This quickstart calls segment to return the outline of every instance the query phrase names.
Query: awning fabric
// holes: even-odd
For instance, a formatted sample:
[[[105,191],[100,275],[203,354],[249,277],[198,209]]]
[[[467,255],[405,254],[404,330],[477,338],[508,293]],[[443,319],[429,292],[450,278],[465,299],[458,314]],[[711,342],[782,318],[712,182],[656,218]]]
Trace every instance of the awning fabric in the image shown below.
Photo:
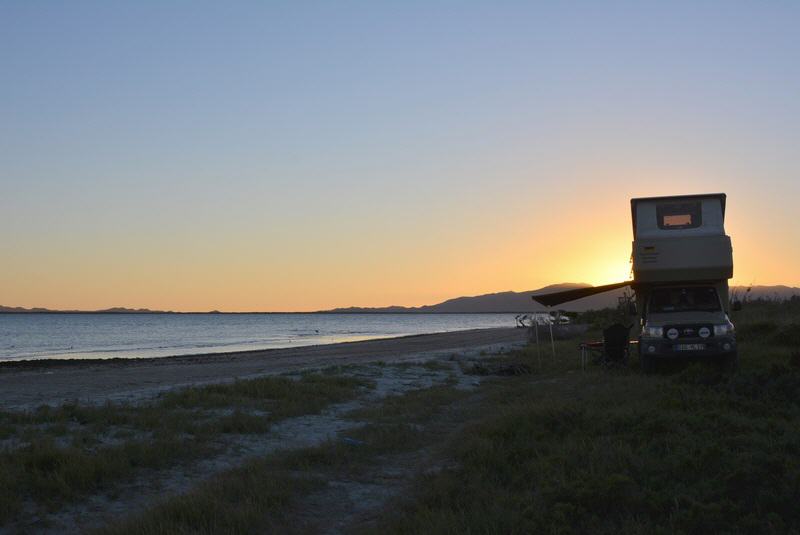
[[[548,307],[606,292],[631,285],[634,281],[625,281],[606,285],[580,288],[545,294],[532,295],[532,299],[537,302]]]

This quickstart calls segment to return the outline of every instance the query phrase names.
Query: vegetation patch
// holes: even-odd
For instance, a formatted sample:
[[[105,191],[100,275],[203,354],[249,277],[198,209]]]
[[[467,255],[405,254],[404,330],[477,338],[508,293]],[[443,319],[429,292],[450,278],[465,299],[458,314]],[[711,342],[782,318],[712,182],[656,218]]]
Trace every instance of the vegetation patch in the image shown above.
[[[741,341],[757,341],[762,340],[776,332],[779,328],[779,324],[773,321],[757,321],[740,326],[737,326],[737,338]]]
[[[752,532],[785,532],[800,525],[800,464],[796,460],[800,449],[799,408],[796,398],[790,407],[778,407],[786,402],[784,383],[795,384],[796,378],[773,378],[769,381],[752,380],[761,387],[758,395],[726,395],[721,388],[677,384],[638,399],[619,399],[600,385],[590,402],[561,399],[548,401],[519,398],[513,407],[460,436],[452,453],[458,467],[421,480],[418,500],[380,528],[393,533],[491,533],[606,533],[660,531],[665,533]]]
[[[454,467],[419,479],[415,496],[384,518],[374,532],[403,533],[795,533],[800,531],[800,395],[800,370],[791,364],[794,353],[773,337],[796,320],[781,304],[765,304],[733,320],[745,334],[740,343],[741,371],[736,374],[725,373],[713,364],[690,364],[672,375],[644,376],[631,369],[610,373],[593,368],[581,373],[570,359],[546,358],[539,374],[495,380],[479,410],[483,420],[459,434],[450,449]],[[515,358],[531,358],[530,347]]]
[[[800,323],[789,323],[780,326],[772,336],[774,342],[781,345],[796,348],[800,348]]]
[[[298,497],[324,486],[324,481],[318,478],[297,476],[284,470],[280,470],[268,459],[251,461],[239,468],[216,475],[186,494],[169,499],[142,514],[101,530],[97,534],[140,534],[144,535],[169,534],[255,533],[299,533],[299,529],[288,522],[285,513]]]
[[[331,404],[345,401],[352,398],[355,392],[361,388],[372,388],[373,382],[358,378],[314,373],[303,374],[299,380],[280,376],[272,376],[247,380],[240,380],[230,383],[188,388],[166,394],[160,404],[166,408],[219,408],[232,407],[256,409],[268,412],[270,420],[274,420],[318,412]]]
[[[423,423],[428,421],[436,415],[443,407],[451,404],[467,396],[467,392],[454,388],[451,384],[409,391],[399,396],[394,396],[386,398],[378,405],[355,410],[348,414],[349,419],[362,420],[378,423]]]
[[[320,489],[331,479],[363,476],[387,455],[416,450],[427,446],[429,437],[420,422],[431,418],[449,404],[460,399],[465,394],[450,387],[434,387],[384,399],[377,407],[359,412],[360,417],[370,419],[369,423],[347,431],[314,447],[282,451],[248,463],[243,467],[220,474],[184,495],[169,499],[156,507],[128,519],[118,526],[100,532],[109,534],[212,533],[238,533],[269,532],[291,533],[304,532],[304,527],[292,522],[287,513],[298,506],[303,496]]]
[[[274,464],[289,469],[318,473],[322,469],[329,475],[333,472],[351,471],[375,460],[376,456],[417,449],[424,445],[424,433],[420,427],[409,424],[368,424],[349,431],[335,439],[329,440],[315,447],[284,452],[274,458]]]
[[[0,526],[21,514],[25,500],[49,510],[56,510],[65,502],[123,484],[143,469],[159,469],[213,454],[224,448],[220,435],[265,433],[272,422],[286,418],[319,412],[330,404],[352,399],[373,383],[359,379],[317,374],[305,374],[297,380],[284,377],[268,377],[225,384],[191,388],[169,393],[147,405],[111,404],[92,406],[66,403],[59,407],[43,406],[31,412],[0,412],[0,437],[4,442],[0,455]]]
[[[0,519],[7,521],[21,510],[23,499],[32,499],[49,510],[57,509],[64,501],[75,499],[108,484],[129,478],[135,470],[145,468],[157,469],[166,467],[179,460],[190,459],[209,452],[209,446],[197,440],[187,440],[175,434],[159,436],[149,441],[129,441],[122,444],[93,451],[78,444],[59,446],[51,439],[43,438],[13,452],[0,454]]]

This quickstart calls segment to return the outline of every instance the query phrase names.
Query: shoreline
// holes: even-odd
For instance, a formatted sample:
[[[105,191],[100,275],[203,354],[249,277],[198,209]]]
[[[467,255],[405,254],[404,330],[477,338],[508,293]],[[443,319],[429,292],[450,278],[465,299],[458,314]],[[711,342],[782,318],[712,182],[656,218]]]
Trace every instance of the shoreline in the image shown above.
[[[0,408],[30,409],[40,405],[57,405],[67,401],[79,401],[94,404],[117,401],[138,402],[152,398],[165,391],[182,387],[225,382],[268,375],[334,366],[372,362],[396,362],[450,357],[454,355],[477,355],[484,351],[503,351],[525,344],[527,330],[513,327],[502,327],[414,335],[298,347],[146,358],[74,359],[48,359],[0,362]]]
[[[452,315],[516,314],[548,313],[546,309],[531,311],[512,310],[502,311],[430,311],[408,310],[385,311],[381,310],[367,311],[340,311],[334,310],[312,311],[291,311],[287,312],[277,311],[157,311],[153,310],[141,311],[130,310],[126,311],[117,311],[101,310],[97,311],[63,310],[0,310],[0,315],[80,315],[322,315]]]
[[[0,360],[0,374],[7,370],[16,368],[25,369],[68,367],[81,367],[146,364],[165,363],[176,363],[183,360],[195,363],[198,358],[207,361],[214,359],[223,359],[227,360],[252,357],[267,357],[272,353],[309,350],[316,351],[369,343],[445,335],[466,334],[512,329],[525,330],[514,327],[491,327],[476,329],[468,329],[456,331],[437,331],[426,333],[407,334],[395,336],[391,335],[372,337],[365,339],[313,344],[226,351],[209,351],[193,353],[182,353],[160,356],[134,357],[63,357],[27,357],[4,360]]]

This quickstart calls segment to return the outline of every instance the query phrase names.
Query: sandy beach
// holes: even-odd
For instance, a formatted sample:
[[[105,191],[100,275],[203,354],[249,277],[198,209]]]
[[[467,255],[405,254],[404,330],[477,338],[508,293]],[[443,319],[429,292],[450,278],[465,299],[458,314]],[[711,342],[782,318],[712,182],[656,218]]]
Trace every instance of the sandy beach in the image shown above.
[[[29,409],[43,404],[54,405],[75,400],[85,403],[100,404],[110,401],[134,402],[151,398],[163,391],[184,386],[208,384],[298,370],[379,361],[389,362],[446,357],[455,354],[474,354],[510,348],[525,341],[525,329],[495,328],[421,335],[295,348],[182,356],[147,359],[128,359],[8,362],[0,366],[0,407],[7,409]]]

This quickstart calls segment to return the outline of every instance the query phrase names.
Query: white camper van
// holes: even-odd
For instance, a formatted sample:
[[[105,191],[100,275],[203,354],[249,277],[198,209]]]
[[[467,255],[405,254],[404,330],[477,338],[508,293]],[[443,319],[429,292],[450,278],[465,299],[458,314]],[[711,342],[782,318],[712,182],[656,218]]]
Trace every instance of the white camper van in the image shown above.
[[[634,238],[632,252],[634,280],[632,284],[636,294],[641,326],[639,341],[640,360],[645,371],[651,371],[658,360],[686,356],[717,358],[735,367],[737,361],[736,342],[730,315],[728,280],[734,274],[731,241],[724,228],[726,194],[705,194],[680,196],[631,199]]]
[[[639,343],[640,361],[645,372],[652,371],[658,361],[678,357],[712,358],[734,367],[737,363],[737,351],[733,325],[730,319],[728,280],[734,274],[731,241],[724,229],[726,194],[718,193],[631,199],[633,234],[632,254],[633,280],[595,287],[588,287],[531,296],[534,300],[548,307],[629,286],[635,291],[640,328]]]

